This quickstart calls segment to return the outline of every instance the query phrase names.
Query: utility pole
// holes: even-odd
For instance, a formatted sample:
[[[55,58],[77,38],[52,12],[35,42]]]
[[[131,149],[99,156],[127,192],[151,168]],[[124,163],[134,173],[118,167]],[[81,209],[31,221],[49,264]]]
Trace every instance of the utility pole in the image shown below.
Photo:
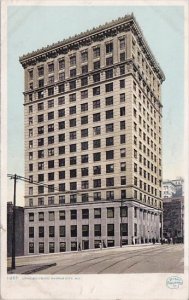
[[[15,174],[13,178],[14,178],[14,188],[13,205],[13,218],[12,235],[12,269],[15,269],[16,268],[15,263],[15,240],[16,228],[15,224],[16,226],[16,183],[17,175]]]

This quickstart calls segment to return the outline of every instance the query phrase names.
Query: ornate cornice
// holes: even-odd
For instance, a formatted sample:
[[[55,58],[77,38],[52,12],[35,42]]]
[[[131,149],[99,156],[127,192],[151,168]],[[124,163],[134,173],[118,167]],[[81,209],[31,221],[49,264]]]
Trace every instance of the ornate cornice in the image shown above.
[[[131,29],[134,34],[136,38],[138,43],[141,47],[144,52],[145,54],[146,52],[146,56],[151,62],[153,71],[157,74],[161,82],[162,82],[165,80],[165,76],[159,64],[156,60],[145,38],[141,29],[134,16],[133,14],[132,26],[131,24]]]
[[[56,58],[57,56],[66,54],[70,51],[77,50],[81,47],[90,45],[95,42],[101,41],[108,37],[112,37],[117,35],[118,33],[125,32],[131,30],[135,35],[140,46],[141,46],[147,57],[151,62],[152,67],[154,71],[158,76],[161,82],[165,80],[165,76],[159,65],[156,60],[152,53],[152,52],[145,39],[141,29],[136,20],[133,14],[129,15],[125,15],[125,16],[99,26],[63,40],[48,46],[42,48],[27,54],[20,57],[19,60],[23,67],[24,68],[34,65],[38,63],[43,62],[50,58]]]
[[[24,68],[29,65],[35,64],[40,61],[44,61],[48,58],[54,58],[61,54],[67,54],[69,51],[76,50],[83,46],[89,46],[94,42],[101,41],[108,37],[115,36],[120,32],[126,31],[128,28],[128,22],[132,20],[132,15],[126,15],[123,17],[118,19],[99,26],[90,30],[86,31],[53,44],[42,48],[22,56],[18,59]]]

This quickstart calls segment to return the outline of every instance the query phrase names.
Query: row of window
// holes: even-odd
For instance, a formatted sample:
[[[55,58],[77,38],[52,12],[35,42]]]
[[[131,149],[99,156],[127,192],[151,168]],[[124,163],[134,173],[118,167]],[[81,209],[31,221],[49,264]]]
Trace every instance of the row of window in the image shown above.
[[[120,217],[128,217],[128,207],[126,206],[124,206],[120,208]],[[106,210],[106,214],[107,218],[114,218],[114,208],[112,207],[108,207]],[[89,219],[89,209],[82,209],[81,212],[82,219]],[[93,213],[94,213],[93,216],[95,218],[101,218],[101,208],[94,208]],[[70,219],[73,220],[77,219],[77,215],[78,211],[74,209],[72,210],[70,210]],[[65,220],[66,218],[66,211],[64,210],[62,210],[58,212],[59,216],[59,220]],[[55,212],[53,211],[49,211],[48,214],[48,220],[50,221],[54,221],[55,219]],[[38,212],[38,221],[45,221],[45,213],[43,212]],[[33,213],[29,213],[29,222],[33,222],[37,220],[34,219],[34,215],[37,216]],[[135,208],[135,217],[137,217],[137,208]],[[90,215],[92,212],[91,210]]]
[[[59,242],[59,251],[62,252],[68,251],[71,250],[71,251],[84,250],[89,249],[89,240],[86,240],[86,239],[82,241],[82,245],[81,247],[81,243],[77,243],[76,241],[71,241],[70,244],[70,250],[67,245],[65,241],[64,243],[63,241]],[[105,244],[104,239],[102,242],[100,238],[99,238],[95,240],[94,239],[94,244],[93,248],[100,248],[102,244],[102,247],[114,247],[115,245],[115,240],[111,239],[107,239],[107,244]],[[55,251],[55,242],[49,242],[48,245],[48,252],[50,253],[54,253]],[[36,242],[34,245],[34,242],[29,242],[29,253],[34,253],[36,245]],[[39,242],[38,245],[38,252],[40,253],[44,253],[44,242]],[[128,244],[128,240],[126,239],[122,239],[122,245],[126,245]],[[147,238],[146,241],[144,242],[147,242]]]
[[[46,192],[45,191],[49,193],[54,193],[57,189],[60,193],[61,192],[66,190],[66,184],[64,183],[60,183],[56,189],[54,184],[48,184],[47,186],[39,185],[38,188],[38,194],[42,194]],[[110,177],[102,180],[106,180],[105,185],[107,187],[114,187],[115,185],[114,181],[114,177]],[[81,189],[89,189],[89,185],[91,185],[91,181],[87,180],[84,180],[80,182]],[[102,186],[102,182],[101,179],[94,179],[93,182],[93,188],[98,188]],[[69,185],[71,191],[76,190],[77,190],[79,184],[78,180],[77,182],[70,182]],[[126,184],[126,176],[121,176],[120,179],[120,184],[121,186],[125,186]],[[33,187],[29,187],[29,195],[33,195],[33,191],[34,189]],[[76,173],[75,169],[72,173],[72,177],[70,178],[76,178]],[[113,197],[113,192],[112,195]]]
[[[96,71],[92,76],[92,82],[89,82],[90,77],[87,75],[88,71],[88,65],[84,65],[83,67],[82,65],[81,71],[82,75],[84,75],[80,80],[80,86],[83,87],[88,85],[88,84],[100,82],[103,79],[104,80],[112,79],[114,76],[114,69],[112,68],[105,70],[105,78],[103,77],[102,79],[102,72]],[[77,70],[76,68],[72,68],[69,73],[69,77],[71,78],[75,78],[78,74],[77,75]],[[38,88],[42,88],[45,86],[45,82],[44,78],[38,80]],[[119,65],[119,75],[124,75],[125,73],[125,65],[121,65],[120,67]],[[55,80],[54,75],[50,75],[47,82],[49,85],[54,83]],[[64,81],[65,79],[65,72],[58,73],[59,77],[59,81]],[[94,70],[100,69],[100,62],[99,60],[95,62],[94,63]],[[106,63],[110,65],[113,64],[113,59],[114,58],[111,57],[107,58]],[[29,86],[31,91],[32,89],[33,91],[33,82],[30,82]],[[121,56],[122,61],[126,60],[125,59],[124,54],[126,53],[122,53]]]
[[[120,225],[120,234],[122,234],[122,236],[128,236],[128,223],[123,223],[121,224]],[[82,225],[82,237],[89,237],[89,230],[91,230],[91,229],[89,225]],[[94,224],[94,236],[97,237],[101,237],[101,224]],[[114,236],[115,234],[114,228],[114,224],[107,224],[107,236]],[[43,226],[39,226],[38,229],[38,237],[41,238],[45,237],[47,234],[47,232],[45,232],[45,228]],[[70,228],[70,237],[77,237],[77,225],[71,225]],[[66,237],[66,227],[65,225],[61,225],[60,227],[59,225],[59,237]],[[48,236],[51,237],[55,237],[56,232],[55,231],[55,226],[49,226],[48,229]],[[34,238],[35,235],[34,234],[35,232],[34,227],[29,227],[29,238]]]
[[[70,179],[71,178],[77,177],[78,172],[79,174],[79,176],[89,176],[90,174],[90,169],[87,167],[85,167],[80,169],[62,170],[57,173],[59,181],[61,179],[63,179],[68,178],[68,174]],[[93,175],[99,175],[104,173],[104,171],[107,173],[114,173],[114,164],[108,164],[103,168],[101,165],[93,166],[93,170],[91,170]],[[55,180],[55,172],[49,172],[51,173],[47,173],[47,180],[50,181]],[[38,174],[38,182],[42,182],[45,181],[45,174]],[[126,162],[121,162],[120,165],[120,171],[126,171]],[[33,175],[30,175],[29,179],[31,183],[33,181],[33,177],[30,177]]]
[[[84,202],[88,202],[90,199],[91,197],[92,201],[100,201],[102,200],[105,201],[114,200],[114,191],[109,190],[111,191],[106,191],[105,196],[107,198],[103,198],[101,192],[93,192],[91,196],[89,196],[89,193],[74,194],[68,195],[51,196],[48,196],[46,200],[44,197],[38,197],[38,201],[35,205],[41,206],[48,205],[54,205],[56,204],[63,205],[66,203],[71,203],[71,204],[79,202],[79,203]],[[150,205],[162,208],[162,203],[156,199],[136,190],[134,190],[134,198],[139,200]],[[125,200],[126,198],[126,191],[127,190],[123,189],[120,191],[120,195],[119,199],[121,199]],[[29,198],[28,200],[28,204],[31,208],[32,207],[34,206],[34,200],[33,198]],[[56,201],[58,196],[58,202],[55,203],[55,199]],[[161,192],[160,195],[161,197]]]
[[[45,97],[46,96],[54,96],[55,94],[55,88],[54,86],[52,87],[47,88],[47,95],[46,92],[44,89],[37,92],[38,99],[41,99]],[[92,90],[92,94],[93,96],[97,96],[101,94],[101,89],[102,85],[100,86],[94,87]],[[105,84],[105,91],[106,93],[114,91],[113,82]],[[78,80],[74,79],[70,81],[69,82],[69,88],[70,90],[74,90],[76,89],[77,81]],[[58,93],[64,93],[65,91],[65,85],[66,84],[62,83],[58,85]],[[81,91],[81,99],[89,98],[88,97],[88,90],[84,90],[86,91]],[[121,79],[123,80],[120,80],[120,89],[126,88],[125,87],[125,79]],[[33,101],[33,94],[30,93],[29,96],[29,101]],[[87,79],[85,83],[86,87],[88,84]]]
[[[41,111],[48,108],[48,109],[53,108],[56,104],[56,100],[58,105],[58,106],[63,105],[66,103],[65,98],[65,96],[61,96],[56,99],[51,99],[46,102],[41,102],[37,103],[37,105],[35,108],[34,104],[29,106],[29,112],[33,112],[33,106],[36,113],[36,110]],[[104,98],[106,99],[102,101],[104,101],[106,106],[113,105],[114,103],[114,98],[113,96],[109,96]],[[102,100],[99,99],[93,101],[92,104],[93,109],[101,108]],[[88,111],[89,107],[88,102],[80,104],[80,110],[81,112]],[[76,102],[76,93],[71,93],[73,94],[69,94],[69,103]],[[125,93],[121,93],[119,96],[120,100],[120,102],[125,102]],[[85,90],[85,95],[87,94]],[[50,117],[50,115],[47,116]],[[78,108],[78,103],[77,106]],[[83,93],[82,95],[84,95]],[[46,104],[47,102],[47,106]]]
[[[54,151],[57,150],[54,148],[50,148],[46,150],[38,150],[37,153],[37,157],[39,158],[43,158],[45,157],[45,153],[47,154],[46,156],[54,156],[55,152],[60,155],[63,154],[65,154],[65,150],[66,146],[59,146],[58,149],[57,147],[58,151]],[[92,141],[93,149],[96,149],[101,147],[102,144],[104,148],[105,147],[114,146],[114,137],[109,137],[105,139],[105,143],[100,143],[103,142],[101,139],[94,140]],[[88,142],[84,141],[86,142],[81,142],[81,150],[88,150],[90,142]],[[120,135],[120,144],[122,144],[126,142],[126,136],[124,135]],[[54,137],[51,136],[47,138],[48,144],[54,144]],[[59,143],[65,141],[65,136],[63,135],[59,135],[58,138]],[[28,157],[29,155],[29,160],[32,160],[33,158],[33,152],[30,151]],[[94,152],[93,155],[94,161],[100,160],[98,159],[96,159],[96,155]],[[44,142],[42,145],[40,138],[40,143],[39,147],[44,146]],[[73,147],[70,147],[70,152],[74,152]]]
[[[80,52],[80,62],[82,63],[86,63],[88,60],[88,50],[83,50],[85,51]],[[93,59],[99,58],[101,55],[101,49],[100,45],[93,48]],[[113,53],[113,42],[109,42],[105,44],[105,52],[107,55]],[[76,54],[72,54],[69,58],[69,65],[70,67],[75,66],[77,62],[76,59]],[[65,69],[65,58],[60,58],[58,61],[58,69],[60,70]],[[55,68],[55,66],[54,62],[51,62],[47,64],[47,69],[48,73],[50,73],[54,72]],[[125,37],[119,39],[119,46],[120,50],[125,50]],[[38,67],[38,75],[39,77],[44,75],[44,65],[42,65]],[[32,80],[34,75],[33,73],[33,69],[30,69],[28,70],[29,80]]]
[[[78,117],[76,121],[76,118],[72,119],[69,120],[69,126],[72,127],[76,126],[76,122],[80,119],[80,123],[81,125],[88,124],[89,118],[90,117],[89,115],[85,115],[85,116]],[[109,119],[114,118],[115,112],[112,108],[111,110],[104,111],[105,119]],[[97,122],[102,120],[101,119],[102,113],[99,112],[97,113],[92,114],[92,118],[93,122]],[[40,123],[46,121],[45,119],[45,115],[43,114],[39,114],[41,115],[37,115],[37,122]],[[72,115],[77,113],[77,106],[73,106],[69,108],[69,115]],[[49,120],[53,120],[56,118],[55,113],[54,111],[48,113],[47,116],[48,122]],[[119,108],[119,115],[121,116],[125,116],[126,114],[126,110],[125,106]],[[65,110],[65,109],[58,110],[57,117],[63,117],[66,115]]]

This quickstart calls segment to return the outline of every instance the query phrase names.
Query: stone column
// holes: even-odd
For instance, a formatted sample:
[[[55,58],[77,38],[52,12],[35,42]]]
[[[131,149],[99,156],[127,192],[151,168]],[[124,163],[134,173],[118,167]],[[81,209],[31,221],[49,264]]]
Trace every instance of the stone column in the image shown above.
[[[129,206],[128,204],[128,244],[132,244],[132,237],[134,237],[134,207],[131,203]]]

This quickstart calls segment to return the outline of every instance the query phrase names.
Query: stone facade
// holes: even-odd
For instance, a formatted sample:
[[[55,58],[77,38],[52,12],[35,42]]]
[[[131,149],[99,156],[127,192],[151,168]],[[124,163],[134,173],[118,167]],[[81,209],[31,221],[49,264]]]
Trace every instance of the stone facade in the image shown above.
[[[115,21],[23,56],[20,61],[24,69],[25,75],[24,107],[25,111],[25,174],[27,182],[25,188],[25,253],[39,253],[39,241],[42,252],[47,252],[59,251],[60,237],[58,233],[60,224],[66,224],[66,238],[62,237],[66,245],[62,244],[61,249],[71,250],[93,248],[100,242],[110,246],[119,246],[121,235],[123,244],[134,242],[148,242],[153,237],[160,238],[161,228],[162,201],[161,188],[162,177],[161,154],[162,143],[161,138],[161,119],[162,115],[161,92],[161,85],[165,78],[161,70],[143,36],[142,32],[133,15],[129,15]],[[128,217],[120,217],[120,206],[127,206],[128,212]],[[96,242],[94,235],[94,225],[101,225],[101,231]],[[40,225],[45,228],[43,242],[39,240],[38,230]],[[66,220],[59,223],[57,218],[61,210],[66,212]],[[89,210],[88,218],[81,219],[82,208]],[[96,208],[101,209],[101,218],[94,218],[94,212]],[[39,223],[38,212],[45,212],[45,220]],[[54,221],[49,221],[47,216],[50,211],[54,211]],[[78,215],[75,221],[71,219],[71,212],[75,209]],[[77,225],[77,237],[70,236],[71,229],[74,236],[74,227],[70,225]],[[50,225],[54,222],[54,228],[50,234],[47,229]],[[34,221],[29,221],[29,213],[34,213]],[[137,217],[133,218],[133,212],[136,208]],[[120,225],[123,230],[120,234]],[[113,208],[113,212],[107,208]]]

